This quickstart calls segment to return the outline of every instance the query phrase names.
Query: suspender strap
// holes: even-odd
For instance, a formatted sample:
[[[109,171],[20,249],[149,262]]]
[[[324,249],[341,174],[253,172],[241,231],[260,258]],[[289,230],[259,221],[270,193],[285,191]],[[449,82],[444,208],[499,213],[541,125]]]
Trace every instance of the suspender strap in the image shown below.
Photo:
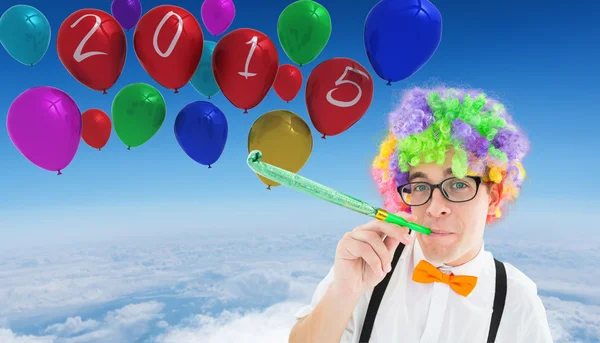
[[[385,277],[374,289],[368,307],[360,338],[358,343],[368,343],[372,332],[377,312],[388,284],[390,280],[396,265],[401,255],[404,248],[404,244],[400,243],[395,253],[391,264],[392,268],[390,272]],[[488,336],[487,343],[494,343],[500,323],[504,308],[507,289],[507,277],[504,264],[494,258],[496,273],[496,283],[492,317]]]
[[[496,283],[492,317],[491,320],[489,333],[487,343],[494,343],[498,330],[503,312],[505,304],[506,295],[507,291],[507,279],[506,270],[504,264],[498,260],[494,259],[496,271]]]
[[[396,265],[400,257],[405,246],[404,244],[400,243],[395,252],[393,258],[391,265],[391,271],[387,273],[385,277],[374,289],[368,307],[360,338],[358,343],[368,343],[370,337],[377,312],[387,286],[390,280]]]

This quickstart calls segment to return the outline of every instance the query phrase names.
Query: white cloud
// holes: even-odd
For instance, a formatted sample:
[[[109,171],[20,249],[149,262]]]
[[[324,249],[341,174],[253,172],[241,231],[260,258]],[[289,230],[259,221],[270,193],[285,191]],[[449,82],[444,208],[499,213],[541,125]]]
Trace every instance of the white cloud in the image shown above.
[[[68,317],[64,323],[59,323],[48,326],[45,330],[45,332],[52,333],[56,335],[62,335],[66,336],[76,334],[96,328],[99,324],[99,322],[95,320],[84,320],[79,316],[75,317]]]
[[[187,236],[130,242],[56,247],[12,253],[0,252],[0,325],[0,342],[34,342],[71,343],[94,342],[149,342],[155,337],[158,343],[181,342],[285,342],[295,319],[293,315],[298,308],[309,301],[316,285],[331,267],[336,244],[342,235],[282,234],[251,234],[234,238],[224,235],[208,237]],[[593,342],[592,338],[599,337],[600,289],[587,286],[598,280],[595,268],[599,250],[597,243],[534,243],[524,240],[494,239],[487,240],[486,248],[501,260],[512,263],[536,282],[546,307],[556,343]],[[46,329],[39,332],[40,325]]]
[[[9,329],[4,328],[0,328],[0,342],[5,343],[54,343],[54,336],[43,336],[21,335],[17,335]]]
[[[262,342],[266,343],[287,342],[290,331],[295,322],[295,318],[291,315],[303,304],[292,302],[282,302],[274,305],[263,311],[251,311],[247,314],[234,311],[225,311],[216,317],[204,315],[197,315],[183,325],[169,328],[167,332],[157,337],[156,343],[230,343],[249,343]]]

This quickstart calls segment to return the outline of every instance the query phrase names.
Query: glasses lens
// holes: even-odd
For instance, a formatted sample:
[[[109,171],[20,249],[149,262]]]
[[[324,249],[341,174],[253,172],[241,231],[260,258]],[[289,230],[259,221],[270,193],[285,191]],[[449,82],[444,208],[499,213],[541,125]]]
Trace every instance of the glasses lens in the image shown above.
[[[450,201],[459,202],[468,201],[475,197],[477,190],[477,184],[475,180],[471,178],[453,178],[445,181],[442,185],[443,192]],[[420,182],[415,182],[404,186],[399,190],[402,198],[405,203],[410,206],[417,206],[425,204],[431,196],[432,188],[429,184]]]
[[[454,178],[452,179],[446,180],[442,186],[442,188],[450,201],[454,201],[458,202],[471,200],[476,194],[477,189],[477,185],[474,179],[470,178]]]
[[[400,194],[403,200],[407,205],[412,206],[416,206],[424,204],[428,199],[430,195],[431,191],[431,186],[426,183],[412,183],[405,186],[400,189]]]

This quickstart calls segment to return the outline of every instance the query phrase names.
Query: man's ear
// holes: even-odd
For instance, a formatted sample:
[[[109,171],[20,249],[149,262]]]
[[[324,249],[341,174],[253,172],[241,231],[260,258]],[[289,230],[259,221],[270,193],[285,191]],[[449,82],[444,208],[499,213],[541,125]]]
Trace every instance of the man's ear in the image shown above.
[[[489,196],[488,215],[494,215],[499,206],[502,193],[502,184],[493,183],[489,183],[491,184],[488,184],[489,190]]]

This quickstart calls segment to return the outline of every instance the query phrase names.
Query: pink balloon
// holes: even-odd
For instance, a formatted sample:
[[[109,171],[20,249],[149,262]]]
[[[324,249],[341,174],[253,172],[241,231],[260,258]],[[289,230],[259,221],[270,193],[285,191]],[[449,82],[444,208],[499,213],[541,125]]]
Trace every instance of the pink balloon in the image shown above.
[[[68,166],[77,152],[81,138],[82,122],[80,110],[74,100],[67,93],[55,88],[42,86],[28,89],[17,97],[10,106],[7,117],[7,127],[10,138],[17,149],[31,162],[41,168],[51,171],[57,171],[60,176],[62,170]]]
[[[208,31],[215,36],[225,32],[233,22],[235,15],[235,7],[232,0],[205,0],[202,5],[201,10],[201,17],[204,24]]]

